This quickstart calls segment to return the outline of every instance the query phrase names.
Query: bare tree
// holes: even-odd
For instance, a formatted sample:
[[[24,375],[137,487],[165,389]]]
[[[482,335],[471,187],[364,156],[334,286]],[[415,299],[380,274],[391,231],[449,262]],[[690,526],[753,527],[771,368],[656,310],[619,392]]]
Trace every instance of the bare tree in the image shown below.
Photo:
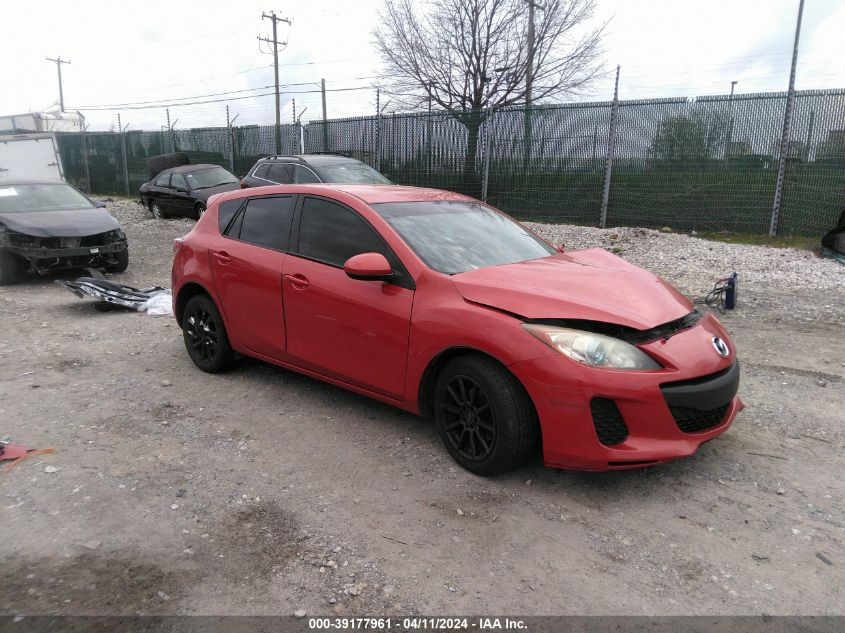
[[[465,178],[474,178],[479,129],[491,111],[513,105],[526,104],[527,97],[537,101],[578,92],[597,76],[603,26],[591,27],[596,0],[544,0],[540,3],[533,0],[431,0],[423,11],[417,9],[413,0],[386,0],[379,27],[374,32],[376,46],[384,60],[386,75],[393,85],[387,89],[413,107],[429,101],[447,112],[466,127],[468,133],[464,169]],[[529,42],[529,4],[540,9],[540,18],[534,26],[533,47]]]

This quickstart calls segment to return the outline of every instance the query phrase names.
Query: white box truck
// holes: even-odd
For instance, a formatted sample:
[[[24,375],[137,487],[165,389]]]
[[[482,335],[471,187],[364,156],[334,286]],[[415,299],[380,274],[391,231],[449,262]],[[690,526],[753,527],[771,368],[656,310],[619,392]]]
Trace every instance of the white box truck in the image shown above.
[[[6,136],[0,136],[0,179],[41,179],[64,180],[64,175],[54,133],[32,133]]]

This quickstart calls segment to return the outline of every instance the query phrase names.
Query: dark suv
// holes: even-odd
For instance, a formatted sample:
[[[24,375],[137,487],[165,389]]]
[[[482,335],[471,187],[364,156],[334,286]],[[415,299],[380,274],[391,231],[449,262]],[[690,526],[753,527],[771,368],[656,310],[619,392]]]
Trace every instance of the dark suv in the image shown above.
[[[377,184],[391,184],[389,180],[369,166],[355,159],[340,155],[318,154],[308,154],[304,155],[272,156],[261,158],[249,171],[241,181],[241,188],[257,187],[278,184],[344,183]]]

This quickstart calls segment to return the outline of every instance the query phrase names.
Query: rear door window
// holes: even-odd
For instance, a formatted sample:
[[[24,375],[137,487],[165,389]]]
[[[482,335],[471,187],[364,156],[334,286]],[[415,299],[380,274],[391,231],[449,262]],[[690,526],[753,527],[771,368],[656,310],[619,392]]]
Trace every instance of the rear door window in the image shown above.
[[[318,183],[322,181],[315,175],[313,171],[305,167],[298,165],[290,165],[293,169],[293,182],[297,184],[303,184]]]
[[[249,200],[241,215],[238,238],[242,241],[262,247],[284,252],[288,250],[292,217],[294,205],[292,196],[254,198]],[[233,230],[228,233],[232,236]]]
[[[290,168],[290,164],[284,163],[270,164],[267,179],[279,184],[293,184],[293,179]]]
[[[188,187],[186,180],[181,174],[173,173],[171,179],[171,187],[175,189],[179,189],[187,191]]]

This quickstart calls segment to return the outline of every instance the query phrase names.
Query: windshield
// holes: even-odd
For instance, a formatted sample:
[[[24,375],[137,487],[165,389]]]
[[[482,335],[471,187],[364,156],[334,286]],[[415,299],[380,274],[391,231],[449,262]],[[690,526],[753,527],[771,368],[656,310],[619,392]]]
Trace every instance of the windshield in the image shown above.
[[[430,268],[445,274],[456,274],[479,268],[542,258],[556,253],[556,251],[513,220],[478,203],[459,201],[426,201],[418,202],[384,203],[371,205],[390,225]]]
[[[0,213],[21,213],[37,211],[46,211],[84,209],[89,209],[94,207],[93,203],[81,193],[69,185],[59,183],[49,184],[18,184],[8,185],[0,184]]]
[[[200,189],[238,182],[237,178],[232,174],[223,168],[218,167],[214,168],[185,174],[186,179],[191,189]]]
[[[374,184],[392,184],[390,181],[377,171],[365,164],[357,162],[349,162],[330,165],[320,166],[317,169],[323,181],[327,183],[351,183]]]

